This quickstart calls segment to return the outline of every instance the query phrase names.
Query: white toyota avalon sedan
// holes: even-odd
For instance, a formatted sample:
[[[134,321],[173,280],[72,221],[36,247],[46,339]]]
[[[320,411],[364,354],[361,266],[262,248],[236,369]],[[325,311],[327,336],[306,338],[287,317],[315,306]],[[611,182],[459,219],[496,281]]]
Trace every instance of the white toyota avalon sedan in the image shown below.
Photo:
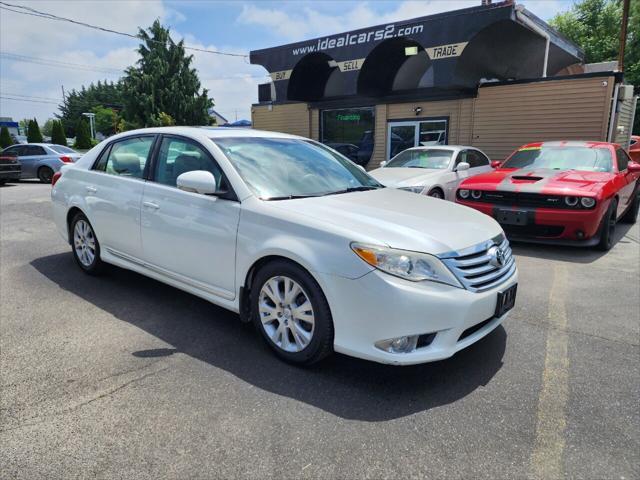
[[[467,207],[384,187],[349,160],[330,149],[308,139],[276,133],[245,130],[170,127],[131,131],[109,138],[54,176],[52,192],[53,214],[60,233],[71,246],[79,268],[92,275],[101,271],[106,263],[132,270],[187,291],[240,314],[241,321],[253,321],[270,347],[283,359],[300,364],[314,363],[334,351],[383,363],[412,364],[447,358],[488,334],[502,322],[515,301],[517,273],[509,245],[499,225],[490,217]]]

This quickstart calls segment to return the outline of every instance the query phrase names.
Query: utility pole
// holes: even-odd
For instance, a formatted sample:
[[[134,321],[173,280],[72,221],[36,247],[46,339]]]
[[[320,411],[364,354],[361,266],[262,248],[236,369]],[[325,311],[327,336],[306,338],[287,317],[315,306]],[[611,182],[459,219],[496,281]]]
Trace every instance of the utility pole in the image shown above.
[[[627,36],[628,20],[629,16],[630,0],[623,0],[623,12],[621,29],[620,36],[620,42],[618,64],[618,68],[620,72],[624,72],[624,59]]]

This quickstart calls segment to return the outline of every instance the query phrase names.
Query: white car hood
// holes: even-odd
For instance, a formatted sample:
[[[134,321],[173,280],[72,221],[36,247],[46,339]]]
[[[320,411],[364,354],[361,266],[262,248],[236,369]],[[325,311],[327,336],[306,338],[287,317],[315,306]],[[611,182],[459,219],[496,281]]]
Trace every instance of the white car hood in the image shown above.
[[[381,183],[386,186],[395,188],[408,186],[425,185],[429,184],[434,181],[440,175],[447,172],[447,170],[441,169],[433,169],[394,167],[388,168],[379,168],[368,173]]]
[[[279,211],[287,211],[287,217],[296,216],[299,223],[311,221],[333,227],[334,231],[354,241],[382,244],[395,248],[434,254],[458,250],[484,242],[502,233],[502,229],[497,222],[490,217],[473,209],[442,200],[389,188],[293,200],[274,201],[268,203]]]

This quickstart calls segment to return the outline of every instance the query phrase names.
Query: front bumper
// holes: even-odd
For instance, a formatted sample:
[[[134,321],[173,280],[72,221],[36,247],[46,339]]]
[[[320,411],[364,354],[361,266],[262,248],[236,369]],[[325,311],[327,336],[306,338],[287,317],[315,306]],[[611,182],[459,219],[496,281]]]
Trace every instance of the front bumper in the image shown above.
[[[337,352],[382,363],[401,365],[419,364],[449,358],[457,352],[481,339],[502,323],[508,314],[498,318],[494,317],[498,293],[505,290],[517,282],[517,271],[497,288],[475,293],[464,289],[431,282],[410,282],[375,270],[355,280],[324,274],[316,274],[331,307],[335,331],[334,348]],[[431,344],[408,353],[389,353],[376,347],[375,342],[407,335],[422,335],[436,332]],[[482,323],[475,332],[468,329]]]
[[[609,202],[599,202],[595,209],[587,210],[553,209],[547,208],[514,207],[497,206],[493,204],[456,199],[456,203],[475,209],[496,219],[496,209],[508,209],[526,212],[530,221],[528,225],[522,226],[501,225],[510,240],[517,240],[556,244],[579,245],[589,246],[598,243],[601,222],[604,214],[609,206]]]

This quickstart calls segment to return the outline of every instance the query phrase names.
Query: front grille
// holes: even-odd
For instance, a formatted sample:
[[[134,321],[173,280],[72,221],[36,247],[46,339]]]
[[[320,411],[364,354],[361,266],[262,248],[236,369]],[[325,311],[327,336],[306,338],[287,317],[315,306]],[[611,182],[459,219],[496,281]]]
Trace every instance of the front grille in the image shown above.
[[[579,203],[572,206],[568,205],[565,201],[565,197],[561,195],[552,195],[524,192],[497,191],[480,191],[480,197],[476,198],[470,195],[462,200],[467,201],[480,202],[493,204],[506,207],[517,206],[522,207],[541,208],[564,209],[586,209]],[[461,198],[458,193],[458,198]]]
[[[508,240],[502,234],[489,241],[463,250],[440,255],[439,257],[452,272],[466,289],[475,292],[483,291],[500,285],[513,275],[516,269],[515,262]],[[502,256],[502,264],[497,260]]]

